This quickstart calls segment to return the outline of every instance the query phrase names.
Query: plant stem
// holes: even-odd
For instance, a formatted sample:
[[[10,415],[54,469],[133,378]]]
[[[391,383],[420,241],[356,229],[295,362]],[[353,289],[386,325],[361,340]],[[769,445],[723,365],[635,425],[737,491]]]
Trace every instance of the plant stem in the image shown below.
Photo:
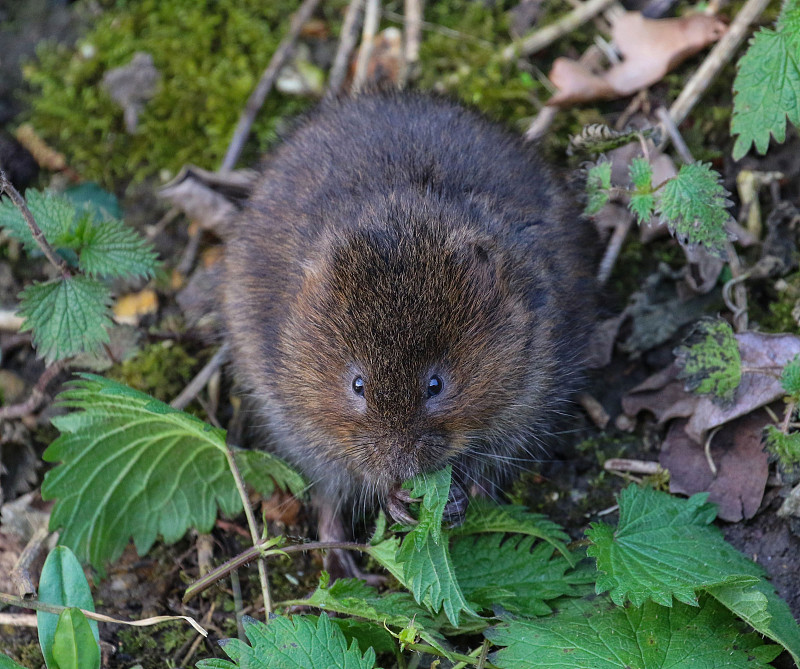
[[[45,237],[35,220],[23,197],[10,182],[4,172],[0,169],[0,193],[5,192],[22,214],[32,234],[35,241],[51,264],[58,269],[64,279],[69,279],[72,275],[65,261],[58,256]]]
[[[447,654],[432,646],[425,644],[406,644],[406,648],[422,653],[432,654],[437,656],[457,660],[472,665],[477,665],[481,659],[456,653],[451,653]],[[487,661],[482,665],[487,669],[501,669],[496,665]]]

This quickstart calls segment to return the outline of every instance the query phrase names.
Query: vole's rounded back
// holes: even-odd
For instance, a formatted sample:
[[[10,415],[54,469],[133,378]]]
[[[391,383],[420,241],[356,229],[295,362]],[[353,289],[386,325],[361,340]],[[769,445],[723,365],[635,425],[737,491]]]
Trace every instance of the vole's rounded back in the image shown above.
[[[409,476],[453,462],[455,478],[466,486],[498,481],[530,456],[572,388],[580,362],[593,285],[588,227],[534,150],[519,138],[452,103],[417,95],[366,96],[323,104],[272,156],[227,248],[225,290],[226,317],[240,379],[253,397],[279,453],[302,468],[324,494],[385,493]]]

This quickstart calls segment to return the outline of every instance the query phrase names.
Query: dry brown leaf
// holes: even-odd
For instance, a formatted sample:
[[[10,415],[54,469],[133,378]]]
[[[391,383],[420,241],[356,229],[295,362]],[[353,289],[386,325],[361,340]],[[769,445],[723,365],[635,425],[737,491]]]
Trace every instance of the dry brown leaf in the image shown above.
[[[136,293],[129,294],[121,296],[117,299],[113,307],[114,320],[118,323],[136,326],[143,316],[156,313],[158,309],[158,298],[156,292],[151,289],[146,289]]]
[[[283,491],[278,490],[268,499],[263,501],[261,506],[263,516],[266,520],[271,522],[278,521],[288,526],[296,524],[301,507],[300,502],[292,495]]]
[[[682,419],[673,422],[662,445],[659,461],[670,473],[670,492],[689,495],[701,492],[710,492],[709,501],[719,504],[719,517],[727,521],[734,522],[753,517],[760,507],[768,476],[768,457],[762,446],[762,430],[769,421],[769,417],[764,410],[755,412],[731,422],[719,431],[713,438],[710,454],[717,469],[716,476],[711,470],[702,445],[698,444],[685,433],[687,421]]]
[[[549,75],[550,80],[560,90],[546,103],[551,106],[565,107],[584,102],[630,95],[657,82],[684,60],[719,39],[727,30],[726,24],[716,17],[700,14],[695,14],[679,18],[661,19],[646,19],[638,12],[623,12],[612,27],[612,36],[615,44],[623,56],[622,62],[614,65],[602,74],[594,74],[575,61],[564,58],[557,58]]]
[[[684,431],[695,443],[702,444],[708,431],[750,413],[756,409],[782,398],[785,394],[780,382],[781,369],[800,352],[800,337],[788,334],[768,334],[752,332],[746,332],[736,335],[742,360],[742,379],[730,406],[720,407],[710,397],[696,395],[684,389],[682,382],[677,379],[678,370],[674,363],[633,389],[622,401],[623,409],[627,415],[632,416],[644,409],[653,412],[660,424],[672,418],[685,417],[689,419]]]

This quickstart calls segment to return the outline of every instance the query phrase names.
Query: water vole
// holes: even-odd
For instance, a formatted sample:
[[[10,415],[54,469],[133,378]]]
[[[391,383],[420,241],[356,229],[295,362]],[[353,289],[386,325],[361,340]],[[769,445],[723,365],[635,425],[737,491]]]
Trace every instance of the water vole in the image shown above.
[[[537,446],[572,388],[581,356],[593,286],[588,225],[535,152],[516,136],[453,103],[418,95],[367,95],[323,104],[271,156],[229,244],[226,261],[225,310],[240,380],[251,393],[279,453],[302,469],[314,484],[323,514],[321,531],[329,538],[338,532],[335,509],[347,499],[395,500],[393,491],[404,478],[451,463],[458,488],[487,488],[500,481],[523,460],[535,457]]]

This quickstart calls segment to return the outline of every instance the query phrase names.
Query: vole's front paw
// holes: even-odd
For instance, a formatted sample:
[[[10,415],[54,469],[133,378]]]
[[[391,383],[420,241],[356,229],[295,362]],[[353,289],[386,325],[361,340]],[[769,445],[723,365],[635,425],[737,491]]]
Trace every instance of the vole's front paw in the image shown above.
[[[469,496],[459,487],[452,485],[449,498],[443,513],[443,523],[452,527],[456,527],[460,525],[464,522],[469,501]]]
[[[391,490],[387,497],[387,511],[391,518],[396,522],[405,525],[416,525],[418,521],[408,513],[407,504],[420,501],[419,499],[412,497],[409,491],[405,489],[398,487]]]

